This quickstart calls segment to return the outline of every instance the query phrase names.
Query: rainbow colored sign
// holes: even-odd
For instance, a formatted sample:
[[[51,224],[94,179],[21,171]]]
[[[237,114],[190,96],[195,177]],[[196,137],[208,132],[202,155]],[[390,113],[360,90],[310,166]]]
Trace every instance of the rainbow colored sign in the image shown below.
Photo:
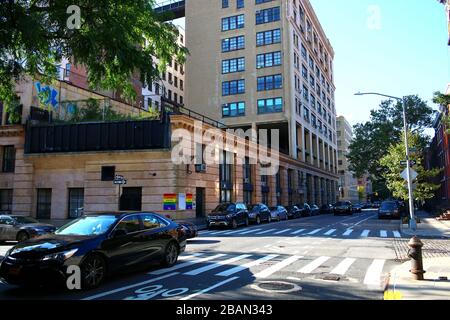
[[[191,194],[186,194],[186,210],[192,210],[193,208],[193,195]]]
[[[176,194],[164,194],[163,197],[163,210],[166,211],[172,211],[176,210],[177,196]]]

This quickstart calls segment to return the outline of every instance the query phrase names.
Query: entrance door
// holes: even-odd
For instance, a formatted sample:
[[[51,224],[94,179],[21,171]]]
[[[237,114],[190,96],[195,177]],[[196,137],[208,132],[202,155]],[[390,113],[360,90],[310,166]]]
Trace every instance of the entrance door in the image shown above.
[[[197,218],[201,218],[205,217],[205,188],[196,188],[196,216]]]
[[[127,188],[123,188],[122,196],[120,197],[120,201],[119,210],[122,211],[141,211],[142,209],[142,188],[126,187]]]

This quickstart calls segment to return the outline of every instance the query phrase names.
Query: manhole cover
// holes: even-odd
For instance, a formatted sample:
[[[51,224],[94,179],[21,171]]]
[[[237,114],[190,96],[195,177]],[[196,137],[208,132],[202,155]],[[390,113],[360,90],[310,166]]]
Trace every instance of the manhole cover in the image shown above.
[[[252,288],[259,291],[277,293],[290,293],[300,291],[303,289],[301,287],[295,284],[286,282],[276,281],[269,281],[267,282],[263,282],[256,284],[252,284]]]

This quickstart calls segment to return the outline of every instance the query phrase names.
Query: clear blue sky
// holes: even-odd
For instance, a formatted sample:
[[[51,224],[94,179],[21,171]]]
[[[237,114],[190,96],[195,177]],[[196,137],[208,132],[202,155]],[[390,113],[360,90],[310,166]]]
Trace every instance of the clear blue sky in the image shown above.
[[[415,94],[428,101],[430,106],[436,107],[431,102],[433,91],[444,91],[450,80],[450,50],[447,46],[448,34],[444,7],[435,0],[310,0],[335,50],[335,63],[336,105],[338,113],[345,116],[352,125],[369,119],[370,111],[380,104],[381,98],[368,96],[360,97],[352,95],[359,91],[375,91],[396,96]],[[184,26],[184,19],[175,22]]]

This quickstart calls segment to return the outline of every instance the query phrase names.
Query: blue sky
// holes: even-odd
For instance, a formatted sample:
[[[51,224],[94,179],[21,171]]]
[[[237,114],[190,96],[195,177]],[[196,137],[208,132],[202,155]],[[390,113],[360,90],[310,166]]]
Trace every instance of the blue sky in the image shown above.
[[[368,96],[360,97],[352,95],[359,91],[374,91],[396,96],[415,94],[428,101],[430,106],[436,107],[430,102],[434,91],[444,91],[450,80],[450,50],[447,46],[448,35],[444,6],[433,0],[310,0],[336,52],[335,61],[336,106],[338,114],[346,116],[352,125],[369,119],[371,109],[377,108],[382,98]],[[184,20],[177,20],[178,24],[184,24]]]

